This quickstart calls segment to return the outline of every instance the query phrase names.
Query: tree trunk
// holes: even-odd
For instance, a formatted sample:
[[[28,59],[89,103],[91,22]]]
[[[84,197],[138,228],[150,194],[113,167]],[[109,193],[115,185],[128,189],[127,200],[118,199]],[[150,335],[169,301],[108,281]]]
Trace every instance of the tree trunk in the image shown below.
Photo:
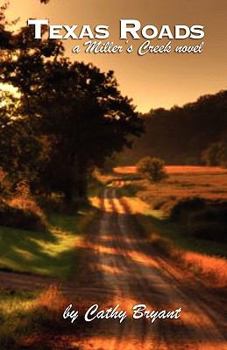
[[[80,179],[79,183],[78,194],[80,199],[87,200],[87,184],[88,186],[87,181],[87,172],[86,174],[85,172],[80,174]]]
[[[74,162],[74,192],[75,199],[81,201],[87,201],[87,191],[88,183],[87,166],[86,161],[83,160],[85,159],[80,159],[76,158],[76,159]]]
[[[66,189],[64,194],[65,194],[66,203],[70,204],[71,205],[73,201],[74,193],[73,195],[73,190],[69,188],[67,190]]]

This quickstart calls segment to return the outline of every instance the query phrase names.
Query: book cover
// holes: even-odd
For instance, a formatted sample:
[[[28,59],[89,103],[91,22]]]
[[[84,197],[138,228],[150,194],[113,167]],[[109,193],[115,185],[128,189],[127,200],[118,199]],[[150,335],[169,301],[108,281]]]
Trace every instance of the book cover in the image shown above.
[[[227,134],[226,35],[227,3],[223,0],[172,0],[110,1],[98,0],[1,0],[0,5],[0,349],[65,350],[222,350],[227,349],[227,260]]]

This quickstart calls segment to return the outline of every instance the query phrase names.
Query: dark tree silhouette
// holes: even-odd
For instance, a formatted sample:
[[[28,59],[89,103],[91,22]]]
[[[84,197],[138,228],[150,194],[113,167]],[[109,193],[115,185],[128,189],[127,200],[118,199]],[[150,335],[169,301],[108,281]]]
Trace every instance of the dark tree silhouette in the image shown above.
[[[40,145],[49,153],[44,157],[40,157],[44,162],[35,168],[36,176],[30,177],[37,180],[32,187],[41,188],[46,191],[54,191],[63,192],[69,201],[75,198],[86,198],[87,177],[91,168],[96,165],[101,165],[107,157],[111,156],[113,152],[122,150],[123,145],[130,146],[128,135],[139,135],[142,130],[142,122],[130,99],[121,95],[113,72],[103,73],[96,67],[90,64],[78,63],[72,63],[67,59],[63,57],[64,50],[61,42],[46,39],[34,40],[33,28],[25,27],[17,34],[12,36],[10,41],[11,47],[4,47],[5,54],[1,60],[1,71],[0,78],[2,82],[7,82],[20,90],[20,113],[31,129],[31,135],[40,140]]]
[[[138,135],[141,131],[141,121],[130,100],[122,96],[118,88],[113,72],[104,73],[92,65],[86,65],[82,63],[72,63],[63,58],[55,62],[50,61],[44,64],[42,83],[38,91],[36,103],[32,112],[39,117],[41,132],[50,137],[53,145],[50,161],[46,165],[42,178],[42,183],[46,185],[46,189],[64,192],[69,201],[75,198],[86,198],[87,181],[89,170],[96,165],[102,165],[107,156],[111,156],[113,152],[122,150],[123,145],[129,145],[128,138],[130,134]]]
[[[163,159],[168,163],[177,164],[201,164],[201,153],[208,148],[211,144],[219,142],[226,143],[227,129],[227,91],[222,91],[213,95],[206,95],[199,98],[196,102],[187,104],[182,107],[174,107],[169,110],[161,109],[151,110],[149,114],[144,115],[145,127],[145,133],[140,139],[136,140],[132,152],[126,150],[125,157],[131,162],[136,162],[145,155],[154,155]]]

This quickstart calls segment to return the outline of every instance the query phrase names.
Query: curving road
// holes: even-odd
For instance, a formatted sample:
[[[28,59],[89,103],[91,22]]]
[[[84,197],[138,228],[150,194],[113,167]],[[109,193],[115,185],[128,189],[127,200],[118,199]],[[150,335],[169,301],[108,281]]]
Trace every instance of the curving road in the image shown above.
[[[115,350],[157,350],[214,350],[212,349],[223,350],[227,349],[226,331],[227,327],[225,310],[226,304],[222,308],[216,302],[216,296],[208,293],[199,282],[189,280],[184,276],[184,272],[165,259],[161,258],[144,235],[131,212],[127,203],[117,196],[116,188],[106,188],[100,204],[101,210],[100,218],[91,231],[87,245],[88,253],[87,265],[90,265],[86,274],[85,282],[78,291],[80,297],[87,300],[87,303],[98,303],[101,309],[110,307],[119,304],[119,308],[127,311],[128,317],[121,323],[117,320],[101,320],[93,322],[93,327],[87,329],[87,334],[76,344],[80,349]],[[152,323],[150,319],[143,318],[139,319],[132,319],[132,307],[137,304],[145,304],[148,310],[165,310],[169,311],[182,308],[181,317],[177,319],[159,319]]]

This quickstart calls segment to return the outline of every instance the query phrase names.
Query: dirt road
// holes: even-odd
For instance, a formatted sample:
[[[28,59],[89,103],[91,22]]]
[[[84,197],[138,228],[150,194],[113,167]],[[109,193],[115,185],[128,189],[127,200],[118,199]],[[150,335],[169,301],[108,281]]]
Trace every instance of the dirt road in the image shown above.
[[[199,282],[189,281],[182,271],[169,262],[160,257],[143,234],[129,208],[124,201],[117,197],[116,188],[107,188],[101,201],[101,212],[100,219],[89,238],[88,249],[88,260],[86,264],[90,265],[83,284],[77,293],[90,303],[99,303],[99,310],[119,305],[120,310],[127,310],[128,316],[121,324],[118,320],[100,320],[96,322],[85,337],[81,341],[73,343],[81,349],[127,350],[140,349],[160,350],[164,349],[173,350],[183,349],[196,350],[227,349],[226,331],[226,305],[218,309],[215,295],[208,294]],[[132,319],[132,307],[138,304],[145,304],[148,310],[164,310],[171,311],[181,308],[181,316],[177,319],[159,319],[152,323],[150,319],[143,318],[139,319]]]

